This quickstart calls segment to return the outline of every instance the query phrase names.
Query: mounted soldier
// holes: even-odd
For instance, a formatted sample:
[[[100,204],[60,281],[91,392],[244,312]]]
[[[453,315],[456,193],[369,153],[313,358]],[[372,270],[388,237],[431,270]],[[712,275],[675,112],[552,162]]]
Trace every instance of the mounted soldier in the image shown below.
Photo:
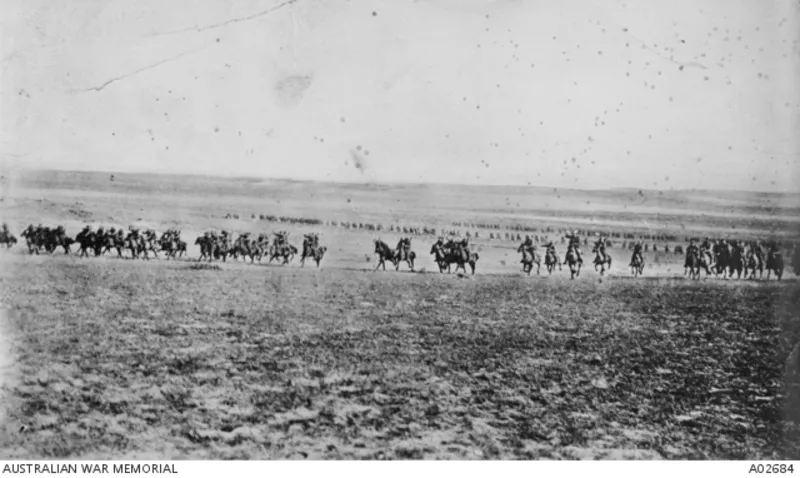
[[[524,240],[523,245],[526,249],[530,249],[533,248],[534,244],[532,238],[528,235],[526,235]]]
[[[578,263],[581,264],[583,263],[581,250],[580,249],[580,238],[575,233],[566,235],[569,240],[567,255],[571,252],[575,253]],[[567,261],[566,255],[564,262],[565,265]]]
[[[761,240],[757,240],[752,248],[753,255],[757,258],[759,266],[764,264],[764,249]]]
[[[686,249],[686,256],[685,263],[684,267],[690,267],[690,258],[695,257],[700,258],[700,252],[698,247],[694,239],[692,239]]]
[[[636,258],[638,258],[640,263],[642,263],[643,262],[642,247],[641,243],[636,243],[634,247],[633,253],[631,259],[630,267],[634,267]]]

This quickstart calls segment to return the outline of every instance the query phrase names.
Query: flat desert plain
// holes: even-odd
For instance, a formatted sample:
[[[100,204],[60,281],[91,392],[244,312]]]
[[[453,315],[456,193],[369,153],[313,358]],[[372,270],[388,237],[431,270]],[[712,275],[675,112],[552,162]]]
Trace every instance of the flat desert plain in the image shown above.
[[[486,224],[558,229],[569,228],[678,237],[673,241],[646,241],[660,245],[684,245],[686,236],[797,238],[798,196],[765,193],[637,190],[583,191],[533,187],[336,184],[254,179],[118,174],[28,171],[3,173],[0,214],[17,236],[27,224],[63,225],[72,237],[86,224],[122,227],[179,228],[189,246],[188,257],[169,261],[28,254],[24,242],[0,252],[0,404],[0,458],[483,459],[756,459],[800,458],[800,407],[792,351],[800,339],[800,286],[790,265],[781,282],[683,278],[682,256],[648,251],[644,276],[633,280],[627,267],[631,252],[612,246],[613,267],[603,278],[589,266],[573,281],[565,271],[522,275],[516,240],[488,240],[490,229],[452,224]],[[194,237],[209,229],[256,233],[286,230],[297,247],[305,232],[316,231],[328,251],[320,267],[232,262],[199,263]],[[417,257],[416,272],[374,271],[373,239],[380,237],[393,246],[403,234],[387,231],[389,225],[480,232],[472,247],[480,254],[476,275],[440,274],[428,252],[435,236],[410,235]],[[312,227],[250,219],[256,214],[382,225],[381,232],[321,225]],[[560,240],[560,233],[533,233]]]

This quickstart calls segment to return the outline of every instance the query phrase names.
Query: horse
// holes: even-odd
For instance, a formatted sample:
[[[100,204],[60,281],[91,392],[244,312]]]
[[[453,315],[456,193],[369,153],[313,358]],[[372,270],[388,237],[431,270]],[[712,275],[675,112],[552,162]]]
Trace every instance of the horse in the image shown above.
[[[30,254],[34,254],[34,251],[38,256],[39,252],[39,247],[38,234],[33,225],[29,225],[20,235],[26,239],[26,244],[28,248]]]
[[[784,263],[782,255],[780,251],[775,249],[772,249],[768,252],[766,264],[767,276],[767,280],[769,280],[771,272],[774,272],[778,281],[781,280],[784,268]]]
[[[198,259],[198,263],[202,260],[207,257],[209,262],[212,260],[212,247],[210,238],[207,236],[198,236],[194,244],[199,245],[201,253],[200,257]]]
[[[744,278],[747,279],[749,274],[749,279],[756,279],[756,272],[760,273],[759,274],[759,279],[763,278],[764,268],[764,261],[760,256],[756,254],[754,249],[751,248],[747,253],[745,257],[744,274]]]
[[[557,265],[559,271],[562,270],[562,263],[559,261],[557,253],[554,248],[552,249],[548,249],[545,253],[545,265],[549,275],[553,273]]]
[[[697,252],[687,251],[687,254],[685,264],[685,268],[688,268],[689,279],[699,280],[701,267],[705,267],[708,276],[709,270],[702,262],[701,258]]]
[[[743,257],[742,248],[734,243],[729,246],[730,250],[727,266],[729,273],[728,277],[732,279],[735,271],[737,274],[737,279],[741,279],[743,268],[744,270],[745,265]]]
[[[59,246],[63,248],[66,255],[71,255],[71,245],[75,243],[75,240],[65,235],[61,235],[54,238],[53,249],[54,252]]]
[[[230,249],[230,254],[233,260],[238,260],[240,255],[245,263],[247,256],[251,255],[250,244],[249,240],[247,235],[240,235],[233,243]]]
[[[459,269],[463,270],[465,274],[467,273],[466,266],[469,263],[471,270],[471,274],[475,275],[476,266],[479,256],[476,252],[467,252],[464,250],[456,250],[452,249],[451,253],[453,260],[451,263],[456,263],[456,268],[455,272],[458,273]],[[450,264],[448,264],[448,274],[450,269]]]
[[[411,238],[401,238],[394,252],[395,254],[395,261],[394,263],[397,271],[399,271],[400,263],[405,262],[407,263],[411,271],[414,271],[414,265],[416,254],[410,250],[411,244]]]
[[[94,248],[96,237],[96,233],[94,232],[81,231],[76,237],[76,241],[79,245],[79,258],[89,257],[88,250],[93,250]]]
[[[437,242],[432,245],[430,252],[430,254],[434,255],[434,260],[442,274],[446,268],[450,273],[450,265],[456,261],[451,249],[445,247],[441,244]]]
[[[717,277],[721,274],[725,277],[725,272],[728,267],[730,260],[730,250],[727,245],[719,244],[715,244],[714,249],[714,264],[712,269]]]
[[[313,236],[313,241],[309,236],[305,236],[303,243],[303,249],[300,262],[302,267],[304,267],[305,260],[308,258],[314,259],[317,264],[317,267],[319,267],[319,263],[324,255],[327,248],[318,246],[316,236]]]
[[[327,247],[323,246],[319,246],[315,247],[312,247],[310,251],[308,251],[304,248],[303,254],[301,258],[301,267],[304,267],[304,263],[306,258],[312,258],[315,262],[318,269],[320,263],[323,258],[326,251],[327,251]]]
[[[215,237],[210,241],[211,247],[212,255],[214,259],[219,259],[221,258],[223,262],[226,262],[228,255],[232,254],[232,248],[230,244],[228,236],[223,235],[219,237]]]
[[[458,273],[459,269],[463,270],[465,274],[467,273],[466,266],[469,263],[471,270],[471,274],[474,275],[476,268],[476,264],[479,259],[479,255],[474,252],[469,252],[466,244],[458,244],[451,241],[443,247],[446,253],[448,273],[450,272],[450,266],[454,263],[456,264],[456,268],[455,272]],[[410,246],[410,241],[406,244]]]
[[[124,237],[121,237],[115,234],[109,234],[106,238],[105,243],[105,247],[102,253],[103,254],[110,252],[112,248],[116,249],[118,253],[118,258],[124,258],[122,252],[125,248],[125,244]]]
[[[573,247],[569,247],[564,262],[569,265],[572,280],[579,276],[580,271],[581,267],[581,263],[576,252]]]
[[[457,263],[456,274],[460,267],[464,272],[466,274],[465,264],[469,264],[471,269],[471,274],[474,275],[475,273],[477,261],[479,260],[479,254],[476,252],[471,252],[466,254],[467,258],[466,261],[461,261]]]
[[[599,265],[600,269],[600,276],[604,275],[605,271],[611,267],[612,263],[612,257],[605,252],[605,245],[599,240],[595,245],[592,251],[596,255],[593,262],[596,271]]]
[[[283,261],[282,265],[288,265],[294,256],[298,251],[296,247],[290,244],[282,244],[280,245],[275,244],[270,248],[268,264],[278,257],[282,257]]]
[[[146,247],[144,243],[144,238],[140,236],[136,236],[130,231],[124,240],[124,244],[125,248],[129,249],[131,253],[131,258],[134,259],[138,258],[140,254],[144,254],[145,258],[149,259]]]
[[[149,259],[148,255],[148,251],[153,253],[156,258],[159,258],[157,250],[155,246],[157,243],[157,237],[155,231],[151,230],[147,230],[141,237],[141,243],[145,249],[145,258]]]
[[[706,269],[706,275],[710,275],[711,272],[716,265],[714,261],[714,255],[711,250],[704,248],[699,248],[699,259],[702,267]]]
[[[644,257],[640,254],[634,253],[632,256],[630,265],[632,272],[633,276],[636,277],[643,274],[643,272],[645,265]]]
[[[539,256],[533,248],[523,243],[518,247],[517,252],[522,254],[522,258],[520,262],[523,266],[523,272],[530,275],[533,265],[536,264],[537,268],[537,276],[540,275],[541,261]]]
[[[251,260],[251,264],[254,263],[255,259],[258,258],[260,263],[264,253],[265,249],[269,248],[264,246],[266,245],[254,239],[247,241],[243,244],[240,244],[239,248],[239,252],[242,256],[245,261],[248,256]]]
[[[174,248],[172,251],[172,258],[174,258],[177,253],[178,258],[182,258],[187,252],[187,243],[181,240],[177,240],[174,244]]]
[[[7,248],[10,248],[17,243],[17,238],[13,234],[2,232],[0,232],[0,244]]]
[[[386,243],[379,239],[375,239],[374,242],[375,246],[374,253],[378,255],[378,263],[374,270],[376,270],[381,266],[385,272],[385,261],[388,260],[394,265],[397,265],[397,260],[395,252]]]

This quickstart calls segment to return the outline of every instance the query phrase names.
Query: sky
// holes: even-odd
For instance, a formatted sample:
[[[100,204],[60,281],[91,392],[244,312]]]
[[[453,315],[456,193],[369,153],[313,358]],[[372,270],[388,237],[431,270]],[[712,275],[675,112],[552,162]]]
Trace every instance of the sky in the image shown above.
[[[800,192],[800,0],[559,0],[324,0],[170,0],[73,0],[2,0],[0,24],[0,161],[7,167],[251,176],[340,181],[534,185],[588,189],[631,187],[654,189],[732,189]]]

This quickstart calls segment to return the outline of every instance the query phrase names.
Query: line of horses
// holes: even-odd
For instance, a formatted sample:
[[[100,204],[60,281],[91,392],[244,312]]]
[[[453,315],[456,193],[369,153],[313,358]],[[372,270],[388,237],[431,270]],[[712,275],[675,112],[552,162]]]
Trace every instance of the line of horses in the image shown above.
[[[119,257],[150,259],[151,254],[158,259],[160,251],[169,259],[182,258],[187,252],[187,243],[181,239],[179,230],[169,229],[159,237],[153,229],[144,230],[115,228],[93,230],[88,226],[79,232],[74,239],[69,237],[62,226],[50,227],[29,225],[21,234],[31,254],[53,253],[61,247],[69,255],[74,244],[78,246],[77,257],[102,256],[115,250]],[[692,243],[686,248],[684,275],[692,279],[699,279],[703,270],[709,276],[728,278],[763,279],[765,270],[768,281],[774,273],[778,281],[782,278],[785,264],[778,244],[767,244],[765,254],[760,243],[743,243],[732,241],[708,241],[699,247]],[[266,258],[269,264],[276,260],[287,266],[300,251],[288,241],[288,232],[277,232],[271,242],[267,233],[252,238],[249,233],[242,233],[234,240],[225,230],[220,234],[209,231],[198,237],[194,242],[200,249],[199,261],[250,259],[251,264]],[[569,268],[571,280],[579,277],[583,264],[579,241],[572,235],[563,261],[559,256],[552,241],[544,247],[542,255],[528,236],[515,251],[521,255],[522,272],[530,276],[535,265],[537,275],[541,274],[542,262],[549,275],[565,266]],[[451,273],[454,264],[456,273],[462,271],[466,274],[469,265],[471,274],[475,274],[480,255],[470,249],[468,239],[458,240],[440,238],[431,247],[430,252],[441,273]],[[397,271],[404,262],[413,272],[417,255],[411,248],[411,237],[402,237],[394,249],[381,239],[374,239],[374,252],[378,260],[374,270],[381,268],[385,271],[387,260]],[[309,258],[319,266],[328,248],[319,244],[317,233],[304,235],[300,263],[302,267]],[[602,276],[612,267],[613,259],[606,249],[608,241],[600,237],[591,249],[594,269]],[[642,276],[645,269],[645,259],[641,251],[641,244],[636,244],[628,266],[634,277]],[[0,246],[11,247],[18,243],[17,239],[4,224],[0,232]],[[800,273],[800,253],[794,253],[792,265],[796,274]]]
[[[198,237],[194,243],[200,247],[201,254],[198,261],[206,260],[210,262],[216,259],[225,262],[230,255],[233,260],[250,258],[250,262],[254,263],[256,259],[261,262],[263,258],[268,258],[268,264],[277,259],[282,259],[282,265],[288,265],[298,252],[297,248],[288,242],[288,233],[282,232],[274,233],[275,237],[271,243],[267,234],[262,233],[252,239],[249,233],[240,234],[236,240],[230,241],[230,235],[224,231],[220,234],[210,231]],[[318,235],[313,233],[304,235],[300,264],[303,268],[307,259],[314,260],[318,268],[328,248],[320,245]]]
[[[540,276],[542,260],[549,276],[557,269],[561,271],[563,265],[568,265],[571,280],[579,277],[583,264],[583,259],[580,250],[580,243],[574,235],[570,240],[563,262],[560,260],[555,245],[552,241],[546,245],[543,258],[539,253],[537,247],[527,236],[525,241],[520,244],[516,251],[522,255],[521,262],[523,272],[530,275],[535,264],[536,274]],[[594,256],[592,263],[596,272],[603,276],[611,267],[613,260],[612,256],[606,251],[607,240],[601,238],[594,242],[592,252]]]
[[[706,273],[706,277],[712,275],[716,277],[744,279],[762,279],[766,270],[768,281],[774,272],[777,280],[781,280],[785,267],[783,255],[778,244],[773,243],[767,244],[765,253],[760,243],[741,243],[737,241],[714,241],[713,243],[707,242],[701,246],[691,245],[687,248],[686,259],[684,265],[684,274],[693,279],[699,279],[702,271]],[[796,252],[792,255],[794,274],[800,274],[800,254]]]

